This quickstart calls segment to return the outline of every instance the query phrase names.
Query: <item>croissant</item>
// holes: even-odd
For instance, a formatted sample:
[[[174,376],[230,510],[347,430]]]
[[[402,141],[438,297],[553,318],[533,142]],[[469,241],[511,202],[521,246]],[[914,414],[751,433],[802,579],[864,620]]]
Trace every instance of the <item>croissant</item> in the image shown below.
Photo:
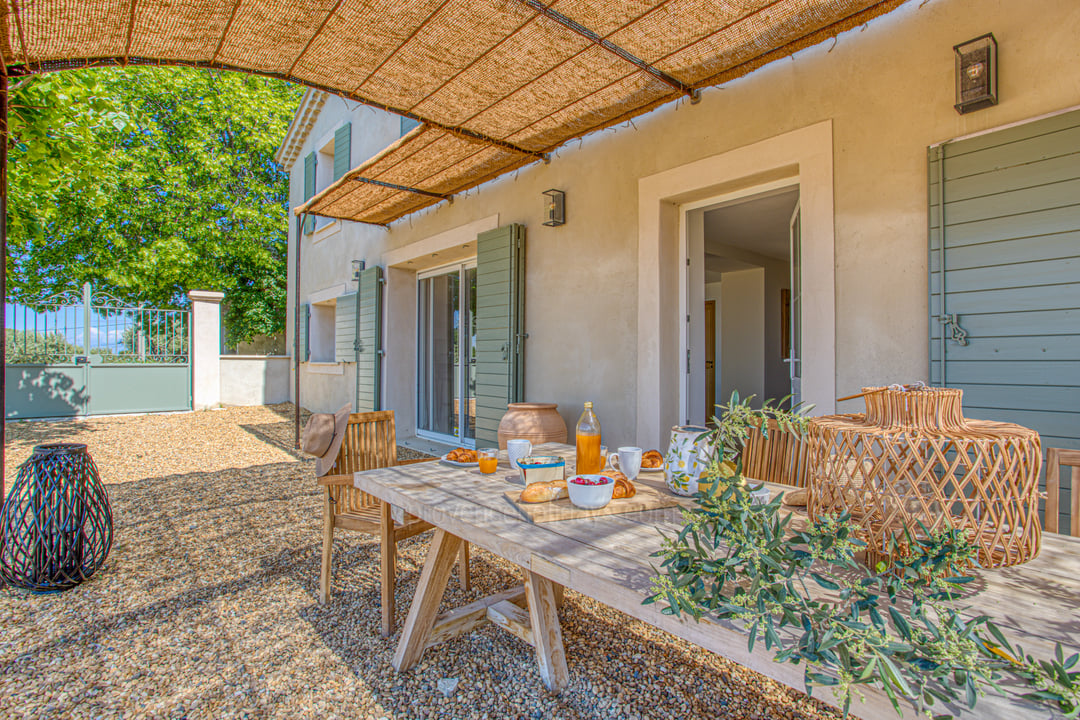
[[[664,462],[663,454],[656,450],[649,450],[642,455],[641,467],[647,469],[656,469],[662,467]]]
[[[519,501],[529,503],[535,503],[553,501],[567,496],[567,485],[565,480],[554,480],[549,482],[533,483],[527,486],[520,494]]]
[[[618,471],[605,471],[604,475],[613,479],[615,486],[613,490],[613,499],[632,498],[636,493],[636,488],[626,475]]]

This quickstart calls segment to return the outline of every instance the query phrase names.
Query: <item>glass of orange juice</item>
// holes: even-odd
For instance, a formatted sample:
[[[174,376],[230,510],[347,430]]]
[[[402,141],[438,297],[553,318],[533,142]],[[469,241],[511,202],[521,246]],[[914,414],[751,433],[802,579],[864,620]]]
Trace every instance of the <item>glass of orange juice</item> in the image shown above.
[[[482,474],[491,474],[497,471],[498,459],[498,450],[493,448],[486,448],[477,451],[479,469]]]

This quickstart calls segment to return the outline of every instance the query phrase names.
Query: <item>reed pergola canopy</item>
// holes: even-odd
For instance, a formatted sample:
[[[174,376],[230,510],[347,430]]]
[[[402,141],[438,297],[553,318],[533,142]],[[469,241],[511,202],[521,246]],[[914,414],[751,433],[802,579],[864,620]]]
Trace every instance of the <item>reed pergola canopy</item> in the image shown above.
[[[8,76],[97,65],[162,64],[246,71],[290,80],[421,121],[421,125],[299,208],[313,214],[383,225],[528,164],[546,159],[549,153],[572,139],[625,121],[680,98],[695,99],[701,88],[722,83],[859,25],[900,5],[901,0],[420,0],[6,0],[0,46]]]

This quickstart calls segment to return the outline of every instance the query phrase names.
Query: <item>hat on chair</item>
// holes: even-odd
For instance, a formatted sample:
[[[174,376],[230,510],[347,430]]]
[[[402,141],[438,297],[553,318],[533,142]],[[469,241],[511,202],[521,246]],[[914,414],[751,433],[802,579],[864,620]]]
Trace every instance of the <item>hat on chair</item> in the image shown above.
[[[327,474],[334,466],[345,435],[351,409],[351,405],[347,404],[335,413],[320,413],[311,415],[303,430],[301,445],[301,450],[305,453],[316,457],[316,476],[320,477]]]

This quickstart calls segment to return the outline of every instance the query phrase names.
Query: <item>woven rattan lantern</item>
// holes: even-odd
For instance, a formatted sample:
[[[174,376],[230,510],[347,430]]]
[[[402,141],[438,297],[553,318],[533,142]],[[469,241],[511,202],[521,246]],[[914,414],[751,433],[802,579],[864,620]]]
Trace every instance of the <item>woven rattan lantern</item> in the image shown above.
[[[918,536],[921,523],[933,531],[949,524],[968,531],[978,551],[978,562],[984,567],[1001,567],[1023,563],[1037,556],[1042,534],[1038,514],[1038,479],[1041,463],[1040,438],[1035,431],[1009,423],[964,419],[962,412],[962,390],[924,387],[911,390],[896,386],[864,389],[867,413],[813,418],[810,429],[812,479],[808,510],[813,518],[847,511],[860,526],[868,548],[868,564],[887,559],[888,540],[906,528]]]

